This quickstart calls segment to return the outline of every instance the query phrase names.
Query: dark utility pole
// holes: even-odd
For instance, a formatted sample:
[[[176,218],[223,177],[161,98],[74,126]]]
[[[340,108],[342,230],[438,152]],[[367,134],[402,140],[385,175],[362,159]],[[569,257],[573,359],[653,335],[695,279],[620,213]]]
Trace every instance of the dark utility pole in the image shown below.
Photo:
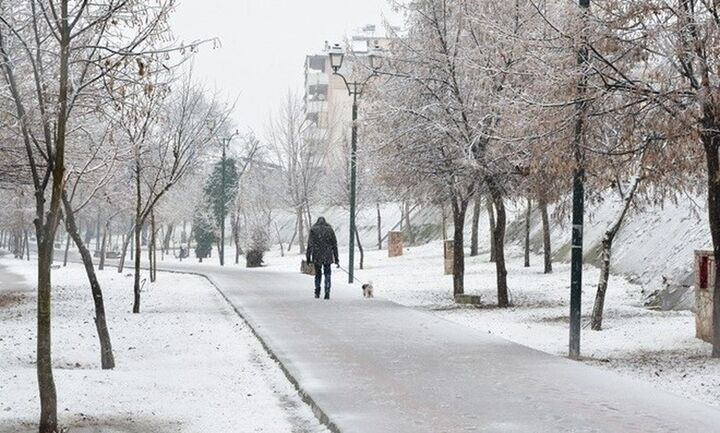
[[[352,114],[351,141],[350,170],[350,214],[349,247],[348,272],[348,280],[351,285],[354,280],[354,260],[355,238],[355,229],[356,189],[357,149],[357,98],[358,94],[356,85],[354,91],[351,92],[353,97]]]
[[[584,160],[583,141],[585,125],[587,82],[586,64],[588,60],[587,16],[589,12],[590,0],[579,0],[580,12],[580,45],[577,57],[577,61],[580,77],[577,85],[576,108],[576,119],[573,144],[576,166],[573,181],[572,251],[571,256],[571,281],[570,314],[569,356],[572,359],[578,359],[580,354],[581,310],[582,288],[583,246],[584,198]]]

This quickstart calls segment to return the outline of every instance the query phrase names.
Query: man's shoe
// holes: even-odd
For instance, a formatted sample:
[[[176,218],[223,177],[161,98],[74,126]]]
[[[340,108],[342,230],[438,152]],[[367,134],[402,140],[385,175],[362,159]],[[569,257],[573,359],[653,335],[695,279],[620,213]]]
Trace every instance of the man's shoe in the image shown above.
[[[324,298],[325,300],[329,300],[330,298],[330,294],[329,292],[325,292]]]

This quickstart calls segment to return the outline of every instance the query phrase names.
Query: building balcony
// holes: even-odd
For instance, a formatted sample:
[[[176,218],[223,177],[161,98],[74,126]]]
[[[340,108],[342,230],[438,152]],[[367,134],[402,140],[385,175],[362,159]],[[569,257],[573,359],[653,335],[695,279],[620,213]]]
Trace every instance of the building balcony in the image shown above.
[[[327,101],[321,100],[310,100],[306,102],[305,109],[306,113],[319,113],[327,111]]]
[[[317,86],[327,86],[329,82],[329,78],[327,73],[322,72],[307,72],[305,83],[306,87]]]

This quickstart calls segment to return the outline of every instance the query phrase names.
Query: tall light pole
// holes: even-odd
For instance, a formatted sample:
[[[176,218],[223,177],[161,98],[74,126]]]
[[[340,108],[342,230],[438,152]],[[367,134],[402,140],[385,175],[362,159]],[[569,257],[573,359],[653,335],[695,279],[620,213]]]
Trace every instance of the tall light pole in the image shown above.
[[[222,147],[221,170],[221,204],[220,227],[220,234],[219,255],[220,265],[224,266],[225,231],[226,205],[226,150],[232,139],[240,133],[236,130],[233,134],[225,138],[221,138]]]
[[[576,119],[573,144],[576,167],[573,178],[573,203],[571,253],[571,278],[569,355],[570,359],[578,359],[580,355],[581,313],[582,283],[583,249],[584,192],[584,162],[583,141],[585,125],[585,113],[587,109],[585,98],[587,90],[587,74],[585,69],[588,58],[587,16],[589,12],[590,0],[579,0],[581,26],[580,45],[577,55],[577,64],[580,71],[580,77],[577,85],[576,108]]]
[[[357,162],[357,122],[358,98],[361,96],[365,86],[370,79],[375,76],[382,66],[382,58],[378,47],[373,51],[369,51],[368,57],[371,74],[362,81],[354,81],[350,82],[338,71],[342,68],[345,52],[339,44],[335,44],[329,51],[330,64],[333,70],[333,74],[340,77],[343,81],[348,91],[349,96],[353,97],[352,110],[351,141],[350,168],[350,215],[349,238],[348,279],[351,285],[354,281],[355,220],[356,198]]]

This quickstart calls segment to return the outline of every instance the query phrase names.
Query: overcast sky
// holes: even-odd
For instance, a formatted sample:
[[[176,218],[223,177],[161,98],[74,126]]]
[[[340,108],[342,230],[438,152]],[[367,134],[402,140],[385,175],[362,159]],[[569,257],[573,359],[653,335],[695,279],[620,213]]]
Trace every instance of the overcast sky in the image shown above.
[[[289,87],[301,91],[303,80],[303,63],[305,54],[321,51],[325,41],[341,42],[345,35],[366,24],[381,24],[383,17],[387,17],[394,24],[400,24],[385,0],[181,0],[172,21],[175,36],[180,42],[219,36],[223,47],[214,51],[211,47],[202,48],[195,61],[195,73],[211,87],[216,88],[229,98],[238,98],[237,106],[233,117],[241,130],[251,128],[259,135],[263,135],[268,114],[280,104]]]

